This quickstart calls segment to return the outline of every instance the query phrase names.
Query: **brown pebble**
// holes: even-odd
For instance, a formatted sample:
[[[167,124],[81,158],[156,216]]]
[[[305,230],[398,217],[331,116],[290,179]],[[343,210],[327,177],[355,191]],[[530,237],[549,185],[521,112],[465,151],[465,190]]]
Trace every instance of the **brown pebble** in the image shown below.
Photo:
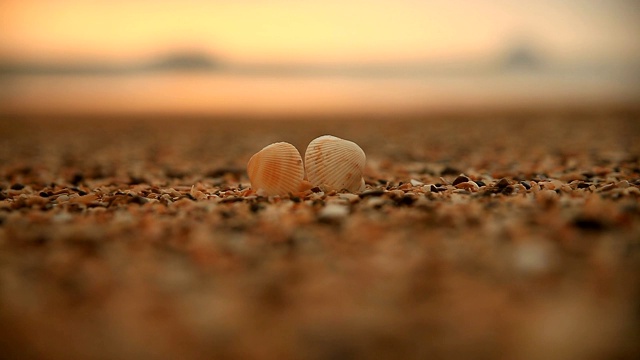
[[[589,188],[591,184],[584,182],[580,182],[582,183],[578,183],[577,188],[580,189]]]
[[[495,186],[499,189],[502,189],[508,186],[509,185],[509,181],[505,178],[502,178],[497,182]]]
[[[621,189],[627,188],[630,186],[629,182],[627,180],[623,180],[619,182],[615,185],[619,188],[623,188]]]
[[[477,184],[472,181],[466,181],[468,182],[463,182],[456,184],[454,183],[455,187],[459,189],[463,189],[471,191],[477,191],[479,188]]]
[[[508,185],[502,189],[501,193],[505,195],[511,195],[515,190],[514,186],[512,185]]]
[[[616,186],[616,185],[612,183],[613,184],[608,184],[598,189],[598,191],[603,192],[612,190],[617,187]]]
[[[471,180],[467,177],[463,175],[459,175],[453,182],[452,185],[456,186],[457,185],[461,183],[465,183],[470,181]]]
[[[386,192],[383,190],[367,190],[369,191],[365,191],[360,194],[359,195],[360,198],[372,197],[376,197],[381,196]]]

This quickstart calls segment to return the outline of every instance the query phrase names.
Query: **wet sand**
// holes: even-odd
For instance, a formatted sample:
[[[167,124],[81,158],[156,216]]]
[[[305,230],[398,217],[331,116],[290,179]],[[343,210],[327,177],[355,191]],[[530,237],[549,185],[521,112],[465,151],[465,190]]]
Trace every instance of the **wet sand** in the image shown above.
[[[28,119],[7,118],[0,121],[0,350],[10,359],[237,359],[384,359],[388,358],[423,359],[567,359],[638,358],[640,348],[640,124],[637,112],[592,114],[573,113],[387,117],[382,119],[329,117],[320,119],[158,118]],[[287,140],[303,152],[310,140],[327,133],[357,142],[367,154],[366,191],[358,194],[313,190],[290,197],[263,197],[253,194],[244,168],[251,155],[270,143]]]

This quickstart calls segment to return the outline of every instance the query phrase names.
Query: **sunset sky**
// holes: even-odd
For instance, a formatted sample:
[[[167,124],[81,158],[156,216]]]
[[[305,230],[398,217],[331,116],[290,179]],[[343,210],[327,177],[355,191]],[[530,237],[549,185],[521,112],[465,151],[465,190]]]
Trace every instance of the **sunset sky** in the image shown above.
[[[25,71],[0,73],[0,113],[96,113],[107,112],[239,113],[382,112],[515,106],[606,103],[636,103],[640,93],[640,0],[504,0],[484,1],[462,0],[372,0],[368,1],[248,0],[169,1],[155,0],[0,0],[0,65],[9,64],[5,69],[25,68],[76,69],[91,63],[110,68],[139,69],[139,64],[151,64],[168,54],[191,53],[207,55],[231,66],[206,73],[132,72],[116,75]],[[509,72],[509,50],[523,48],[542,60],[543,71],[534,66],[523,72]],[[393,69],[401,72],[350,72],[331,69]],[[287,69],[307,69],[300,72],[252,72],[245,69]],[[451,72],[437,73],[450,64],[464,64]],[[481,69],[466,74],[461,68]],[[430,71],[412,73],[412,67]],[[330,70],[315,72],[308,69]]]
[[[275,0],[269,1],[247,0],[230,1],[86,0],[0,0],[0,56],[13,60],[60,61],[128,61],[144,59],[171,51],[200,50],[226,60],[237,62],[286,63],[372,63],[484,56],[498,52],[515,40],[525,38],[558,59],[578,57],[619,61],[637,58],[640,53],[640,2],[632,0],[505,0],[485,1],[453,0],[337,1]]]

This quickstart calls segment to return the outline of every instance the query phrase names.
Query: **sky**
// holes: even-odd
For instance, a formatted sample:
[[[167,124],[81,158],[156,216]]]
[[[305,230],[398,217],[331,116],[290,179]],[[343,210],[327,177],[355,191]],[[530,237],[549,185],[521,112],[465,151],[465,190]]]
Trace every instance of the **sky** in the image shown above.
[[[0,72],[0,113],[159,113],[256,113],[385,112],[515,106],[614,103],[636,104],[640,94],[640,0],[322,0],[20,0],[0,0],[0,65],[26,65],[25,69],[81,69],[87,64],[109,69],[138,69],[174,54],[203,54],[228,66],[208,73],[134,72],[85,74],[81,72],[24,73]],[[540,59],[543,70],[535,65],[519,73],[509,66],[509,54],[519,54],[517,48]],[[288,69],[308,70],[304,72],[251,72],[246,69]],[[382,73],[336,71],[330,69],[376,69]],[[386,73],[380,69],[407,70]],[[430,71],[412,73],[412,68]],[[454,71],[442,71],[452,64]],[[332,70],[313,72],[308,69]]]
[[[60,62],[97,61],[126,62],[142,60],[174,51],[201,51],[224,60],[239,63],[310,63],[315,64],[352,63],[380,63],[480,57],[498,53],[510,45],[523,41],[532,44],[556,59],[584,58],[611,61],[626,61],[640,57],[640,2],[632,0],[503,0],[485,1],[463,0],[374,0],[370,1],[246,0],[173,1],[151,0],[0,0],[0,57],[11,60]]]

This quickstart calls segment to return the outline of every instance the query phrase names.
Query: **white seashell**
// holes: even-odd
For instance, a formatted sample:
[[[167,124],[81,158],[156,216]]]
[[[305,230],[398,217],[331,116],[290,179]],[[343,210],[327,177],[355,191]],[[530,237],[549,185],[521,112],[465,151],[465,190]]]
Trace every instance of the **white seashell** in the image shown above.
[[[279,142],[267,146],[257,153],[252,156],[247,165],[247,172],[251,183],[251,187],[257,192],[268,196],[273,195],[286,195],[290,193],[299,191],[303,185],[304,175],[304,169],[301,156],[297,149],[291,144],[284,142]]]
[[[326,187],[332,190],[340,190],[345,189],[351,192],[358,192],[364,190],[365,186],[363,177],[363,173],[366,161],[366,156],[364,152],[358,145],[353,142],[329,135],[325,135],[317,138],[312,141],[307,148],[305,155],[305,162],[307,178],[313,185]]]

